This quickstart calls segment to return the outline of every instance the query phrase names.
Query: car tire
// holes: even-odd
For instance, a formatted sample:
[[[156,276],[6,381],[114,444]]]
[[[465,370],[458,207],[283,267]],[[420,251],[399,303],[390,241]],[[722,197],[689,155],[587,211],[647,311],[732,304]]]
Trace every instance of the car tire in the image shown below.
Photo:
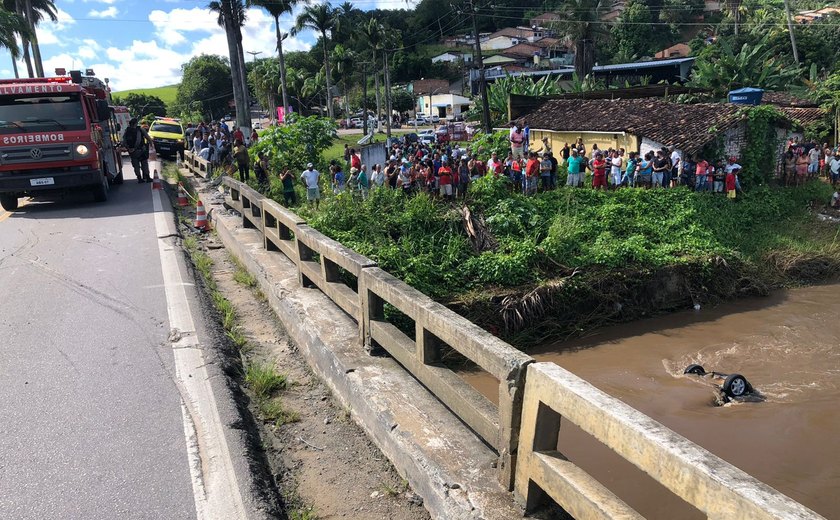
[[[689,374],[702,376],[706,374],[706,372],[702,366],[698,364],[690,364],[684,369],[684,374]]]
[[[727,396],[735,398],[737,397],[741,397],[752,391],[752,387],[748,382],[745,377],[739,374],[730,374],[725,380],[722,386],[722,390]]]
[[[93,187],[92,191],[93,193],[94,201],[99,203],[107,201],[108,195],[108,183],[107,179],[104,175],[101,183]]]
[[[121,170],[118,174],[113,180],[113,184],[118,185],[123,184],[124,180],[123,171]]]
[[[18,207],[18,198],[16,194],[5,193],[0,195],[0,206],[5,210],[9,212],[15,211]]]

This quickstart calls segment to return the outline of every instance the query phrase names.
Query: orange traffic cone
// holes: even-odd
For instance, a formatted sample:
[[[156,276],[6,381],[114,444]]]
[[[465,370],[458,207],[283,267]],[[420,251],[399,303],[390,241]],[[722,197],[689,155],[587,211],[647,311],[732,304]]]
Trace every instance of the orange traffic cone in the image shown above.
[[[210,229],[209,224],[206,213],[204,209],[203,203],[199,200],[196,204],[196,218],[195,227],[200,230],[209,231]]]
[[[155,169],[152,184],[152,190],[162,190],[162,184],[160,179],[158,173],[157,169]]]
[[[186,192],[181,182],[179,182],[178,185],[179,190],[178,193],[178,204],[181,208],[189,205]]]

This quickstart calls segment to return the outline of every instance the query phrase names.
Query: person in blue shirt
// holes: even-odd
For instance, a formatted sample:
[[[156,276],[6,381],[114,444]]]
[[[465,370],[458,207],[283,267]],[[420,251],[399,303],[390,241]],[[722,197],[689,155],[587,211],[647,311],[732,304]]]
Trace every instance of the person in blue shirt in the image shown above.
[[[638,158],[636,152],[629,152],[628,158],[627,165],[621,180],[623,185],[624,184],[630,187],[634,186],[635,177],[637,168],[639,163]]]
[[[526,120],[523,120],[523,124],[524,128],[523,127],[524,142],[523,147],[524,145],[524,151],[527,157],[529,149],[530,129],[529,125]]]

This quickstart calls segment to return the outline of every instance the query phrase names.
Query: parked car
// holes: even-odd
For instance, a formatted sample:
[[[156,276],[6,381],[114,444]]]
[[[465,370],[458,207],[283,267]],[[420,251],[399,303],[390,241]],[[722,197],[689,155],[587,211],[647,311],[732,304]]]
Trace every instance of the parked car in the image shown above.
[[[363,122],[361,118],[355,117],[349,120],[354,126],[355,128],[359,128],[363,126]]]
[[[439,123],[440,121],[440,117],[436,115],[433,115],[429,118],[432,123]]]
[[[410,119],[407,121],[407,125],[412,126],[428,126],[431,122],[422,116],[419,116],[415,119]]]

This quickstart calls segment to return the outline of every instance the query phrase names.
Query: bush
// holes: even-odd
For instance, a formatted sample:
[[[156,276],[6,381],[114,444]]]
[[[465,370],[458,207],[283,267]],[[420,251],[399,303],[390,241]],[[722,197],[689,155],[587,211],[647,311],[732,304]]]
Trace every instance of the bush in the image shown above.
[[[263,151],[267,154],[271,171],[280,172],[287,168],[295,172],[301,172],[309,162],[317,165],[322,172],[326,169],[322,166],[321,153],[332,144],[336,127],[335,122],[327,118],[313,116],[294,119],[283,125],[270,127],[261,135],[257,144],[251,147],[250,151],[252,163],[256,162],[258,153]],[[279,191],[282,200],[282,187]]]

